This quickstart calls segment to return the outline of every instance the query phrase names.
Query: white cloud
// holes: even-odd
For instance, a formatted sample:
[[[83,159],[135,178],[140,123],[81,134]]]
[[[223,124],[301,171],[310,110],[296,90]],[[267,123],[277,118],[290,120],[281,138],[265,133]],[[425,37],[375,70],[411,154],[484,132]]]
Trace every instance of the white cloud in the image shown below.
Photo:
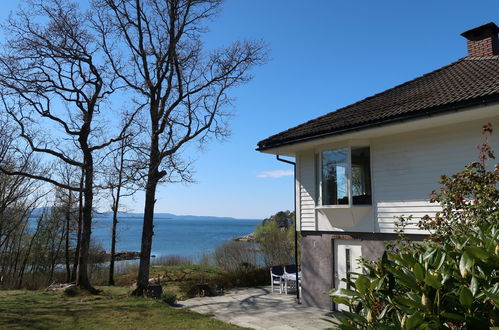
[[[271,171],[263,171],[258,174],[257,173],[257,177],[262,178],[277,178],[289,176],[293,176],[294,175],[294,171],[292,170],[275,170]]]

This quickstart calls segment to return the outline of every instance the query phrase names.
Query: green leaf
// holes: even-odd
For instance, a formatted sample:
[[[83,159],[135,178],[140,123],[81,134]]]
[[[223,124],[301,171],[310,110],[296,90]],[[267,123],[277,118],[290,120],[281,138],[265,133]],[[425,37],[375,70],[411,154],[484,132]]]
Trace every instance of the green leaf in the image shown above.
[[[419,299],[416,300],[407,298],[402,296],[399,296],[395,298],[395,302],[398,304],[414,308],[418,309],[422,308],[421,304]]]
[[[359,293],[355,291],[347,289],[342,288],[335,291],[336,292],[329,294],[333,296],[346,297],[355,297],[359,295]]]
[[[366,324],[367,322],[367,320],[359,314],[345,311],[343,311],[343,315],[344,314],[349,318],[360,324]]]
[[[339,324],[338,327],[338,329],[343,330],[356,330],[359,328],[346,324]]]
[[[405,287],[410,288],[417,291],[419,290],[419,286],[417,284],[415,280],[415,277],[411,274],[410,276],[402,271],[399,267],[396,268],[386,265],[386,269],[395,277],[395,280]]]
[[[461,290],[460,296],[459,299],[460,303],[465,306],[471,306],[471,305],[473,302],[473,296],[471,292],[468,288],[464,287]]]
[[[437,249],[435,248],[431,248],[427,250],[424,256],[423,260],[427,261],[429,259],[436,253]]]
[[[442,252],[440,258],[440,259],[436,267],[436,270],[439,270],[444,263],[446,259],[447,255],[445,252]]]
[[[349,300],[347,297],[333,297],[332,300],[334,303],[339,304],[343,304],[348,305],[350,301]]]
[[[474,275],[471,280],[470,287],[471,292],[475,297],[478,292],[479,288],[479,284],[478,280]]]
[[[440,313],[440,315],[446,318],[453,320],[464,320],[464,317],[462,315],[454,313],[447,312],[444,312]]]
[[[461,274],[463,274],[466,269],[467,272],[470,271],[473,266],[475,262],[472,256],[471,256],[467,251],[463,253],[461,257],[459,266]]]
[[[370,281],[367,277],[363,275],[359,275],[355,282],[355,286],[356,288],[360,293],[365,294],[368,290],[370,285]]]
[[[408,329],[414,329],[422,323],[423,323],[423,317],[421,313],[419,312],[417,312],[412,315],[408,317],[407,326]]]
[[[370,283],[369,290],[373,291],[378,290],[379,290],[382,284],[384,277],[383,278],[379,278],[375,279]]]
[[[413,272],[417,280],[422,282],[423,281],[424,281],[425,276],[423,267],[418,263],[417,262],[414,266],[414,268]]]
[[[476,246],[468,246],[465,248],[466,252],[467,252],[475,258],[478,259],[483,260],[488,258],[489,256],[489,255],[486,250],[480,247]]]
[[[430,286],[436,289],[438,289],[442,287],[442,282],[441,284],[442,279],[440,275],[439,274],[433,275],[429,273],[427,273],[425,279],[425,283]]]

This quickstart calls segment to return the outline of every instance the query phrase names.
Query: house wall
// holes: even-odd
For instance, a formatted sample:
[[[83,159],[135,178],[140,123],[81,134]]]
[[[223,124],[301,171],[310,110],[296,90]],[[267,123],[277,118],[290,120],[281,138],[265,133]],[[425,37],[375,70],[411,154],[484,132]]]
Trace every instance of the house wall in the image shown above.
[[[420,130],[399,135],[376,138],[371,141],[372,159],[373,191],[376,218],[374,232],[394,232],[394,219],[400,216],[414,216],[407,229],[407,233],[418,233],[417,223],[421,217],[427,214],[432,215],[441,208],[436,204],[431,204],[427,201],[432,190],[437,190],[441,187],[438,183],[442,174],[451,175],[460,171],[469,163],[478,159],[478,152],[477,147],[482,141],[481,128],[485,121],[481,120],[444,127]],[[494,149],[499,151],[499,116],[495,118],[495,126],[498,130],[491,138],[490,142]]]
[[[299,198],[298,213],[300,217],[300,222],[301,230],[317,230],[316,223],[316,214],[315,207],[317,203],[315,190],[316,188],[315,165],[315,154],[312,150],[311,152],[302,153],[297,158],[297,173],[299,184]]]
[[[360,242],[362,256],[367,259],[374,260],[380,258],[385,250],[385,242],[396,239],[396,234],[368,233],[356,233],[350,232],[342,233],[320,232],[304,232],[302,234],[302,250],[301,255],[302,277],[302,303],[307,306],[313,306],[328,310],[333,310],[333,304],[327,293],[334,288],[334,253],[333,248],[335,239],[344,240],[355,240]],[[408,235],[408,238],[414,240],[420,240],[424,237],[420,235]]]
[[[438,182],[442,174],[452,174],[462,170],[467,163],[477,160],[478,154],[477,145],[482,142],[481,130],[482,124],[491,121],[495,130],[489,142],[499,155],[499,115],[489,118],[442,126],[377,137],[366,140],[371,147],[371,160],[373,204],[372,210],[367,213],[365,209],[335,209],[319,210],[317,197],[315,155],[326,148],[334,148],[351,145],[352,141],[346,141],[329,146],[323,145],[297,155],[297,176],[299,195],[298,208],[302,231],[340,231],[393,233],[396,217],[414,215],[407,229],[407,233],[421,233],[416,225],[420,217],[426,214],[432,214],[438,210],[439,206],[428,202],[428,197],[432,190],[440,188]],[[361,221],[354,227],[343,227],[333,220],[335,216],[361,217]]]
[[[333,288],[333,282],[332,274],[333,270],[332,247],[332,242],[329,234],[317,232],[302,232],[302,238],[301,242],[302,246],[301,260],[302,278],[302,303],[308,306],[314,306],[325,309],[331,310],[332,306],[331,298],[324,294]]]

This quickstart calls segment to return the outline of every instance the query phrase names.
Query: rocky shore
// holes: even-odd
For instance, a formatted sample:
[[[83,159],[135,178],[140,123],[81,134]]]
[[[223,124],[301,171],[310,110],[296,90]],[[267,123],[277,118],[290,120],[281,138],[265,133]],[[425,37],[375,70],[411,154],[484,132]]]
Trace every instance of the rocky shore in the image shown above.
[[[237,237],[233,239],[234,241],[249,242],[254,242],[255,240],[254,233],[252,233],[239,237]]]
[[[134,260],[140,259],[140,252],[134,251],[116,251],[115,254],[115,261]],[[111,257],[111,252],[105,251],[100,251],[94,256],[98,262],[106,262],[110,261]],[[156,255],[150,255],[153,259]]]

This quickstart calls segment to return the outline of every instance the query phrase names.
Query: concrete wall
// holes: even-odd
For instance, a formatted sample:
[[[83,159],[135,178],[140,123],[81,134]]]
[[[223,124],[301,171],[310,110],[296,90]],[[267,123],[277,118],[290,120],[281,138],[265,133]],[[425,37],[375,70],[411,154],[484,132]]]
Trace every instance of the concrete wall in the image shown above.
[[[334,287],[334,258],[333,253],[334,239],[349,240],[356,240],[361,242],[362,257],[372,260],[380,258],[385,250],[385,242],[397,239],[396,234],[341,232],[308,232],[302,231],[302,251],[301,255],[302,277],[302,303],[307,306],[313,306],[329,310],[333,310],[333,305],[330,298],[326,293]],[[408,238],[414,240],[422,240],[424,235],[410,235],[409,233]]]
[[[326,234],[319,232],[302,232],[302,252],[301,256],[302,278],[302,303],[308,306],[315,306],[326,309],[331,310],[332,305],[331,300],[325,293],[329,291],[332,287],[333,262],[332,255],[332,244],[331,235]]]

